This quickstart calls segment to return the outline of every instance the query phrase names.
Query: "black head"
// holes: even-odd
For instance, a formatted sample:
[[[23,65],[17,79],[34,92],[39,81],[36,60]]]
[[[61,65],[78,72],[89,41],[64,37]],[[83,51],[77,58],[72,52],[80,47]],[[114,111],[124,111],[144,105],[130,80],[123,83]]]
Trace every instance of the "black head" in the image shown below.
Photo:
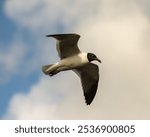
[[[97,58],[95,54],[91,53],[89,53],[88,52],[87,57],[89,61],[90,62],[96,60],[101,63],[101,60]]]

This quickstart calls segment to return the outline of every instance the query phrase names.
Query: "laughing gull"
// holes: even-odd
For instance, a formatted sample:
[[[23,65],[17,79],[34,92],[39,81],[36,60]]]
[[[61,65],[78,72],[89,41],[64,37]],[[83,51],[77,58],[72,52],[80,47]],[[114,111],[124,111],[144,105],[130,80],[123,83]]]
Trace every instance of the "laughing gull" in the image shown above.
[[[85,101],[87,105],[90,105],[94,98],[97,90],[99,78],[99,69],[97,65],[92,63],[91,62],[95,60],[101,63],[101,60],[98,59],[95,54],[91,53],[87,53],[83,52],[80,51],[77,45],[77,43],[80,37],[80,35],[76,34],[55,34],[53,35],[45,35],[48,37],[52,37],[56,39],[57,41],[56,45],[58,53],[58,54],[61,60],[58,62],[54,64],[51,64],[43,66],[42,69],[43,73],[47,75],[52,76],[62,71],[71,70],[72,70],[80,77],[82,85],[83,91],[84,91]]]

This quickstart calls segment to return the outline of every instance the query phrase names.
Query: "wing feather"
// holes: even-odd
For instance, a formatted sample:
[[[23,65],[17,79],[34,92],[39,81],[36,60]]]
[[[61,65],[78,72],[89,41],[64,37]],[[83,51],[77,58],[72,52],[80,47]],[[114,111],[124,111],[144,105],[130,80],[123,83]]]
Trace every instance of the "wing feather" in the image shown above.
[[[74,55],[80,53],[80,51],[77,45],[77,43],[80,37],[80,35],[76,34],[55,34],[53,35],[47,35],[47,37],[52,37],[56,39],[57,40],[56,47],[58,54],[61,59]]]
[[[92,63],[88,63],[88,64],[82,67],[75,69],[74,71],[77,73],[81,80],[82,86],[84,92],[85,100],[87,105],[90,105],[94,98],[96,94],[99,80],[99,70],[98,66]]]

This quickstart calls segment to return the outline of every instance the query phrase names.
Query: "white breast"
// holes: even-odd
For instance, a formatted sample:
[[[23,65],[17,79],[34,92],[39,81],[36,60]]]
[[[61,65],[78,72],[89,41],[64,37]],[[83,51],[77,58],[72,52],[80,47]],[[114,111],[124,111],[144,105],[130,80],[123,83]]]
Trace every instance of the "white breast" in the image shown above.
[[[82,52],[84,53],[79,53],[78,55],[81,59],[81,63],[84,63],[82,64],[87,63],[89,62],[87,57],[87,53]]]
[[[65,58],[60,61],[58,65],[62,67],[62,66],[66,68],[75,68],[79,66],[83,66],[81,65],[85,64],[89,62],[87,58],[87,53],[78,53],[80,54],[71,57]]]

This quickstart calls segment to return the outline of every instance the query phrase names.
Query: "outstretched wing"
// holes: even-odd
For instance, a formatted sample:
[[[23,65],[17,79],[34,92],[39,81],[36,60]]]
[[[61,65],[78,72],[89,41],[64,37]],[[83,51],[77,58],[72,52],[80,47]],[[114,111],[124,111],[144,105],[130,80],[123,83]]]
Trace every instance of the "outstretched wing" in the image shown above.
[[[95,97],[98,85],[99,77],[99,70],[98,66],[92,63],[88,63],[88,64],[82,67],[75,69],[74,72],[77,73],[81,80],[82,86],[84,92],[85,100],[87,105],[90,105],[94,98]]]
[[[51,35],[45,35],[48,37],[52,37],[56,39],[57,41],[56,45],[57,47],[58,54],[61,59],[74,55],[79,53],[80,51],[77,45],[77,43],[80,37],[80,35],[76,34],[55,34]]]

